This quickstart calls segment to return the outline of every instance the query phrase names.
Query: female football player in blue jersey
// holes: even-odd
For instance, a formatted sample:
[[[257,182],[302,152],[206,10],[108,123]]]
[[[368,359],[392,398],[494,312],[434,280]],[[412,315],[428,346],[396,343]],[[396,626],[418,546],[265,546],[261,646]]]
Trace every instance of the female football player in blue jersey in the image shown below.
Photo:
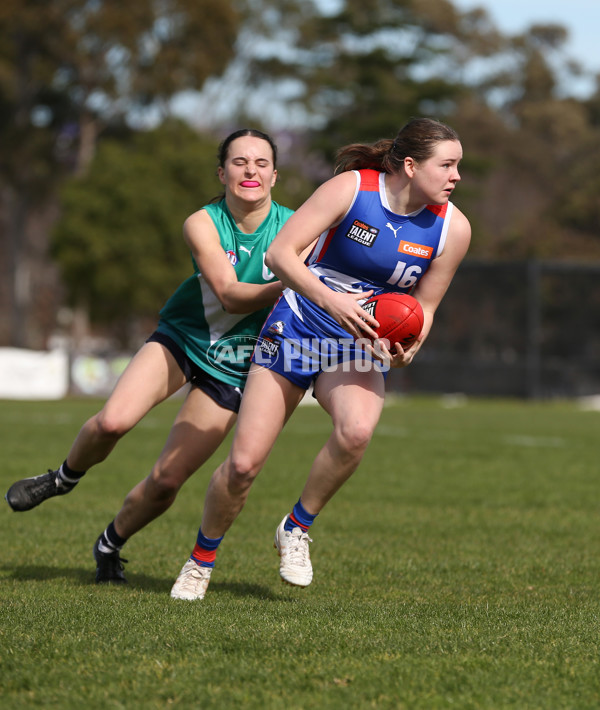
[[[173,425],[164,448],[150,474],[130,491],[117,515],[95,543],[96,582],[126,582],[119,552],[126,540],[170,507],[183,483],[216,451],[236,419],[254,342],[271,307],[281,293],[282,284],[266,266],[263,259],[268,246],[293,211],[271,200],[271,191],[277,179],[277,148],[268,134],[252,129],[243,129],[229,135],[219,147],[218,177],[224,186],[224,195],[191,215],[184,224],[184,238],[192,254],[193,273],[185,280],[161,310],[158,326],[127,367],[101,411],[89,419],[80,430],[63,464],[56,470],[14,483],[5,496],[13,511],[28,511],[49,498],[70,492],[88,469],[106,459],[120,438],[134,427],[150,410],[189,382],[191,386]],[[233,357],[221,359],[223,353],[233,353]]]
[[[287,287],[265,322],[253,360],[230,453],[211,478],[197,541],[171,592],[171,597],[190,600],[204,597],[220,541],[244,505],[250,489],[284,425],[310,386],[316,399],[331,417],[334,431],[315,459],[299,499],[277,528],[274,543],[280,555],[280,576],[289,584],[306,587],[312,579],[308,532],[317,514],[358,467],[378,422],[384,401],[384,371],[372,350],[359,348],[355,341],[376,337],[377,321],[360,306],[369,296],[386,291],[410,292],[422,304],[425,320],[419,340],[405,352],[398,343],[390,351],[380,342],[378,351],[389,366],[400,367],[410,364],[430,332],[435,312],[469,246],[471,229],[468,220],[449,200],[460,179],[461,144],[455,131],[443,124],[423,117],[405,124],[394,140],[381,140],[372,145],[353,144],[339,151],[335,176],[316,190],[288,221],[267,251],[267,263]],[[316,245],[305,263],[302,251],[316,239]]]

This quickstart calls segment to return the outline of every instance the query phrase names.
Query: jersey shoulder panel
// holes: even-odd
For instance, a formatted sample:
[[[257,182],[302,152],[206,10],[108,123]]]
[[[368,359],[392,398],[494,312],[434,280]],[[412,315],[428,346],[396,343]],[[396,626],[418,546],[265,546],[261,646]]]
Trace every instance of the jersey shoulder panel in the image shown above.
[[[380,171],[372,169],[364,169],[358,171],[360,178],[360,190],[367,192],[379,192],[380,186]]]
[[[448,203],[442,205],[427,205],[425,208],[437,216],[444,218],[448,209]]]

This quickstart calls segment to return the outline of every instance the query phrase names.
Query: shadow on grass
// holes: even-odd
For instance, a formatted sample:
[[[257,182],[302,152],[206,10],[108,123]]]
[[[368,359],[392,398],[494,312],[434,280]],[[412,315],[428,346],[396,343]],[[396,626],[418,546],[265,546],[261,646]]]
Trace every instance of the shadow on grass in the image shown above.
[[[263,585],[241,582],[220,582],[216,581],[210,583],[210,592],[221,592],[242,598],[253,597],[262,600],[276,601],[280,602],[285,600],[285,596],[282,596],[274,592],[272,588]]]
[[[52,580],[58,579],[69,580],[74,586],[83,587],[93,586],[113,588],[121,588],[125,590],[137,591],[141,590],[163,594],[169,594],[175,578],[161,579],[147,575],[131,573],[127,575],[128,585],[96,585],[94,577],[95,573],[94,569],[84,570],[80,568],[52,567],[45,565],[30,565],[14,566],[4,565],[0,568],[9,574],[6,579],[22,582]],[[272,601],[285,601],[286,595],[280,595],[267,586],[245,582],[213,581],[210,585],[211,594],[222,593],[241,598],[253,598]]]

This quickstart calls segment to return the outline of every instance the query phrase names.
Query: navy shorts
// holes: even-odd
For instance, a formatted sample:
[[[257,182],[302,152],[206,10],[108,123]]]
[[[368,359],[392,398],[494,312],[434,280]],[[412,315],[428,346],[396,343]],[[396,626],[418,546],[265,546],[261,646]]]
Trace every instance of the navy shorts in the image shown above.
[[[365,371],[375,369],[385,375],[389,367],[379,361],[375,360],[356,343],[351,335],[334,322],[318,324],[299,317],[290,306],[285,297],[281,297],[265,321],[252,357],[252,362],[276,372],[303,389],[308,389],[323,371],[347,367],[349,371]],[[322,329],[324,324],[328,330]]]
[[[156,342],[166,347],[176,360],[186,379],[191,385],[200,389],[222,407],[235,413],[239,412],[242,394],[242,388],[221,381],[215,378],[192,361],[175,341],[169,336],[156,330],[145,342]]]

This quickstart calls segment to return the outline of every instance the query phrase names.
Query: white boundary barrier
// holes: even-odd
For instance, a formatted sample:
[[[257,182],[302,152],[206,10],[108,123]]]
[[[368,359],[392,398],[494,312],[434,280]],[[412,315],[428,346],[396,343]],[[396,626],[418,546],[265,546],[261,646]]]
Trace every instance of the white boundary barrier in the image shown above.
[[[0,399],[46,400],[60,399],[66,396],[69,390],[69,360],[68,353],[62,350],[44,351],[36,351],[14,348],[0,348]]]

